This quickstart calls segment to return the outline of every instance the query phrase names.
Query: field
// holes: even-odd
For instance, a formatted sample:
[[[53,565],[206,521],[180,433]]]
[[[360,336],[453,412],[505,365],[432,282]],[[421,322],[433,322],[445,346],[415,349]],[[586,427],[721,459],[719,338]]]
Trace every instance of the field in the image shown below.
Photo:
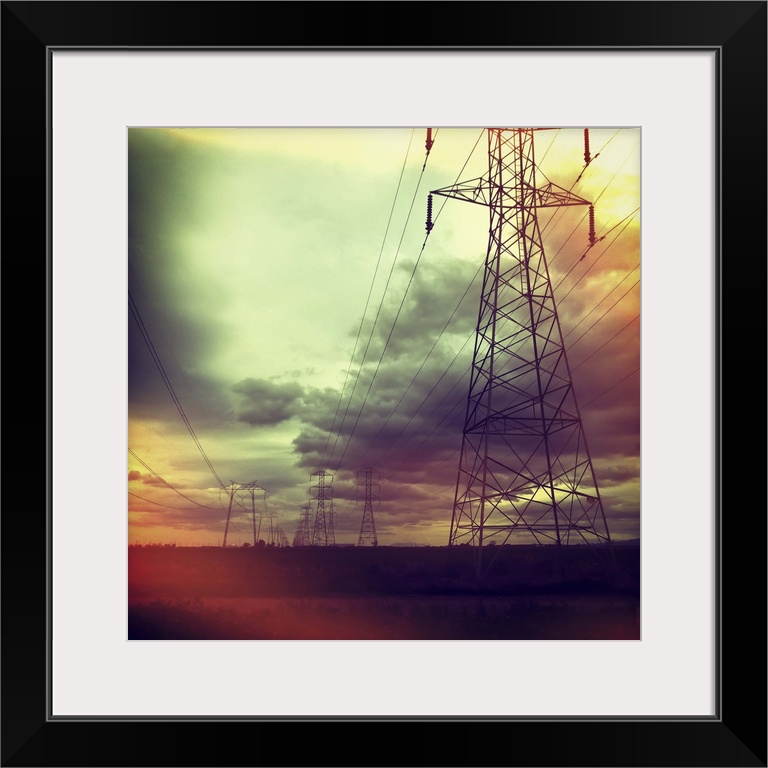
[[[473,551],[466,547],[195,548],[137,546],[129,547],[129,639],[134,640],[548,640],[635,640],[640,639],[639,546],[615,547],[616,568],[606,568],[603,553],[584,547],[568,547],[559,558],[555,547],[486,547],[489,572],[479,586],[475,578]]]

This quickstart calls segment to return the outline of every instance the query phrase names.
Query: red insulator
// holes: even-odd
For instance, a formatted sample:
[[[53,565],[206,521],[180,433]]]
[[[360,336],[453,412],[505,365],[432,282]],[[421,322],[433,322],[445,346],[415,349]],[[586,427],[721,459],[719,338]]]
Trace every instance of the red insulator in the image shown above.
[[[425,145],[427,152],[429,152],[434,142],[432,135],[432,129],[427,127],[427,136]]]
[[[584,159],[587,166],[591,161],[589,141],[589,129],[585,127],[584,132]]]
[[[595,226],[594,211],[594,206],[590,204],[589,215],[589,240],[590,246],[594,246],[596,242]]]

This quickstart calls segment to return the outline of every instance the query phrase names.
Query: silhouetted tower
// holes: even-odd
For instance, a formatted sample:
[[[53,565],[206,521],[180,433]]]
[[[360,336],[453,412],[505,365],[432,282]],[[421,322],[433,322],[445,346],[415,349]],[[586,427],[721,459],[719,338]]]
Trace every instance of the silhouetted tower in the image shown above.
[[[274,513],[268,511],[266,503],[266,491],[264,491],[263,498],[263,504],[258,514],[258,525],[255,534],[255,546],[262,537],[262,529],[267,521],[266,525],[267,535],[269,535],[269,531],[271,527],[271,520],[274,516]]]
[[[335,546],[335,503],[333,499],[330,499],[329,506],[326,510],[326,524],[328,544],[330,546]]]
[[[270,510],[269,511],[265,510],[262,517],[266,520],[266,543],[269,545],[277,545],[279,541],[277,532],[278,528],[276,522],[277,515],[274,511]]]
[[[578,409],[538,221],[538,209],[591,204],[548,180],[535,165],[534,136],[538,129],[488,128],[488,175],[438,190],[432,193],[489,207],[490,227],[449,543],[473,545],[478,580],[485,575],[488,565],[483,563],[483,546],[491,543],[553,543],[559,546],[574,543],[610,543],[609,532]],[[590,245],[594,243],[594,229],[590,230]]]
[[[332,475],[324,470],[319,470],[311,475],[311,479],[317,476],[318,484],[312,487],[316,504],[314,527],[312,541],[312,546],[335,546],[335,537],[333,525],[332,498],[332,487],[330,483],[332,479]]]
[[[363,487],[363,494],[364,506],[359,537],[358,542],[358,546],[378,546],[375,524],[373,510],[373,502],[379,499],[373,495],[374,488],[378,489],[380,484],[373,481],[374,474],[378,477],[380,473],[371,467],[367,466],[357,473],[357,484],[358,488]]]
[[[257,539],[256,510],[255,499],[257,493],[263,493],[266,497],[266,491],[262,488],[254,481],[242,484],[233,482],[225,488],[229,494],[229,502],[222,545],[224,549],[227,545],[227,540],[232,512],[232,508],[235,500],[236,494],[240,494],[250,498],[251,504],[253,535],[253,543],[256,547]]]
[[[308,546],[312,545],[312,532],[310,525],[311,506],[308,504],[302,507],[301,514],[294,539],[293,543],[293,547]]]

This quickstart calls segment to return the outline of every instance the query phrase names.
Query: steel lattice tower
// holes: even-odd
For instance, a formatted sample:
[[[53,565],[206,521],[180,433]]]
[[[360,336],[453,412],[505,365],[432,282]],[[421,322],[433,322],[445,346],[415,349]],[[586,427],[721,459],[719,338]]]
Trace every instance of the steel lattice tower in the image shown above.
[[[373,494],[374,487],[379,489],[379,483],[373,482],[373,474],[380,475],[377,471],[371,467],[367,466],[357,473],[358,479],[357,485],[358,489],[362,484],[363,490],[364,507],[358,543],[358,546],[377,546],[378,542],[373,512],[373,501],[378,499]],[[365,476],[361,483],[360,478],[361,474]]]
[[[308,504],[302,507],[301,514],[295,537],[294,536],[293,546],[309,546],[312,542],[312,532],[310,528],[310,524],[311,506]]]
[[[261,522],[266,519],[267,527],[267,545],[278,545],[278,533],[277,535],[278,528],[275,522],[277,515],[273,510],[267,511],[265,510],[262,515],[259,526],[259,533],[261,529]]]
[[[317,476],[318,484],[312,487],[316,504],[316,510],[312,540],[312,546],[335,546],[335,537],[333,525],[332,488],[331,484],[326,484],[326,480],[332,481],[332,475],[324,470],[319,470],[311,475],[311,479]]]
[[[266,491],[262,488],[254,480],[250,483],[241,484],[233,482],[224,489],[229,493],[229,502],[222,547],[226,548],[228,534],[235,495],[239,493],[245,493],[249,495],[251,500],[253,533],[253,545],[256,546],[257,542],[256,514],[255,503],[255,495],[257,491],[262,492],[266,496]]]
[[[432,192],[489,207],[490,228],[449,543],[473,545],[478,580],[486,573],[481,552],[487,543],[535,543],[539,544],[610,543],[610,536],[576,400],[538,221],[538,209],[591,204],[548,180],[536,167],[534,152],[535,129],[488,128],[488,175]]]
[[[330,499],[328,514],[326,518],[327,540],[327,546],[335,546],[335,507],[334,500]]]

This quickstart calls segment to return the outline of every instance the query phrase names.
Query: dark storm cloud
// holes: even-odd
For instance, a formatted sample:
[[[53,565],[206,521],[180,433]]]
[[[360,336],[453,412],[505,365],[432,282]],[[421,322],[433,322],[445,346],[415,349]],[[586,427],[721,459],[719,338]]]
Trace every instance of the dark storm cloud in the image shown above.
[[[350,457],[363,457],[387,468],[396,468],[401,475],[422,474],[461,442],[467,384],[480,286],[476,279],[445,332],[443,328],[478,268],[469,262],[450,261],[437,266],[421,263],[404,304],[399,308],[402,291],[388,299],[380,315],[349,411],[349,418],[336,424],[338,449],[331,458],[338,460],[343,451],[346,464]],[[590,403],[594,444],[604,451],[632,454],[637,452],[638,417],[637,404],[627,387],[605,394],[606,383],[615,384],[632,369],[638,354],[630,328],[616,351],[607,346],[600,356],[594,351],[627,320],[617,312],[590,330],[587,322],[572,335],[571,341],[588,331],[580,341],[576,362],[585,361],[583,369],[574,377],[581,403],[597,398],[600,402]],[[569,296],[573,315],[566,313],[565,332],[595,306],[603,274],[617,267],[604,258],[599,269],[595,263],[586,262],[581,272],[590,267],[597,288],[585,283]],[[318,463],[327,436],[316,426],[308,425],[294,442],[301,461]],[[447,369],[456,350],[469,339],[469,344],[452,369]],[[634,259],[616,249],[614,262]],[[412,269],[412,264],[403,263],[398,270],[407,275]],[[426,356],[441,333],[440,341],[428,359]],[[591,356],[596,360],[591,367],[585,359]],[[362,359],[362,344],[357,356]],[[399,309],[396,326],[392,326]],[[600,317],[597,311],[591,321]]]
[[[600,470],[598,480],[601,488],[605,488],[621,486],[637,481],[639,474],[640,461],[638,455],[624,456],[617,454],[610,456],[605,456],[600,459]]]
[[[329,433],[312,425],[305,425],[292,442],[298,466],[307,469],[315,468],[321,466],[329,440]],[[331,445],[334,439],[331,438]]]
[[[325,431],[331,430],[335,419],[342,415],[337,412],[339,408],[341,392],[337,389],[327,388],[322,389],[306,386],[301,403],[301,407],[298,415],[304,423]],[[350,392],[354,381],[354,374],[352,374],[344,390]]]
[[[630,328],[582,365],[577,364],[572,370],[575,390],[578,397],[590,447],[598,455],[622,454],[628,456],[638,456],[640,444],[640,391],[638,341],[636,326]],[[599,345],[599,339],[595,343],[595,350]]]
[[[446,333],[442,329],[477,269],[465,263],[452,270],[424,269],[421,281],[414,281],[391,338],[387,341],[397,309],[397,301],[389,302],[379,321],[346,418],[337,420],[330,451],[325,450],[329,434],[316,423],[306,423],[294,443],[300,466],[317,466],[324,455],[337,472],[337,482],[353,486],[358,465],[373,464],[381,473],[382,526],[390,517],[397,526],[438,519],[441,505],[449,524],[459,460],[480,282],[471,287]],[[579,369],[573,378],[580,403],[587,403],[585,424],[600,484],[628,497],[630,501],[621,501],[621,495],[612,500],[618,512],[629,504],[628,518],[637,515],[636,489],[631,481],[636,477],[639,446],[639,393],[637,376],[622,385],[616,384],[638,365],[638,328],[629,328],[612,343],[611,339],[630,318],[614,311],[578,339],[611,303],[607,302],[570,337],[579,343],[570,355]],[[601,275],[609,272],[607,259],[605,270],[593,269],[593,283],[584,282],[570,294],[563,325],[565,333],[601,300]],[[469,338],[469,343],[454,362],[455,353]],[[443,335],[431,354],[430,350],[442,331]]]
[[[452,350],[437,350],[425,361],[423,349],[417,354],[402,355],[398,360],[383,360],[378,368],[364,370],[351,404],[349,392],[340,400],[326,400],[327,405],[338,411],[332,436],[317,423],[307,422],[293,443],[300,467],[319,465],[324,452],[330,466],[348,471],[362,462],[373,461],[385,468],[402,465],[408,456],[420,463],[443,451],[440,440],[444,433],[460,433],[466,394],[462,385],[462,374],[468,362],[453,365],[455,354]],[[311,403],[311,391],[305,399]]]
[[[360,362],[367,348],[366,361],[379,358],[398,359],[402,356],[420,355],[423,359],[438,337],[445,333],[463,336],[472,332],[475,326],[480,285],[479,267],[483,258],[479,255],[477,263],[451,258],[444,258],[437,264],[424,260],[420,261],[414,273],[414,262],[402,262],[397,269],[400,280],[397,287],[391,287],[383,299],[381,310],[371,335],[372,321],[364,326],[364,338],[372,337],[370,347],[361,345],[357,352],[356,363]],[[407,283],[413,273],[413,279],[409,288]]]
[[[627,456],[638,456],[640,448],[640,418],[638,413],[639,395],[635,397],[627,397],[626,403],[609,409],[603,409],[584,415],[583,419],[589,442],[590,448],[595,455],[600,456],[620,455]]]
[[[248,378],[233,385],[231,390],[239,396],[239,400],[234,409],[235,419],[254,426],[264,426],[277,424],[293,417],[297,413],[299,401],[303,394],[303,388],[295,382],[280,383],[252,378]]]
[[[372,342],[353,394],[345,393],[344,409],[350,414],[336,425],[341,449],[332,456],[336,461],[351,456],[369,459],[387,465],[408,456],[424,461],[434,453],[441,453],[440,436],[461,430],[462,408],[455,405],[464,401],[466,385],[459,384],[471,361],[471,340],[475,325],[479,292],[478,265],[455,259],[444,259],[438,264],[420,263],[401,309],[404,286],[387,300],[372,336]],[[399,271],[409,275],[414,264],[402,264]],[[304,444],[301,439],[296,445],[300,451]]]

